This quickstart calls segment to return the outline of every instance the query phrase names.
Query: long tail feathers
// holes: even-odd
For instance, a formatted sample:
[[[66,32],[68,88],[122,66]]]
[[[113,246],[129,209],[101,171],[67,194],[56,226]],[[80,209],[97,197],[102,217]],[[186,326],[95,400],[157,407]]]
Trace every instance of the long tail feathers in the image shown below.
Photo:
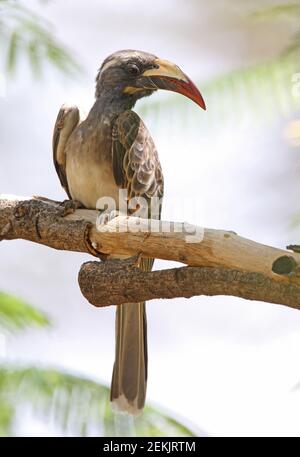
[[[146,321],[145,302],[140,303],[131,303],[118,306],[116,316],[116,351],[111,388],[111,399],[114,410],[125,411],[136,416],[142,410],[145,402],[147,379],[147,328]]]
[[[146,309],[145,302],[139,303],[131,303],[118,306],[116,316],[116,350],[115,361],[112,378],[111,391],[111,397],[112,405],[115,410],[126,412],[134,415],[138,415],[144,407],[146,394],[147,380],[147,332]],[[145,271],[150,271],[153,265],[154,259],[146,258],[140,260],[139,267]]]

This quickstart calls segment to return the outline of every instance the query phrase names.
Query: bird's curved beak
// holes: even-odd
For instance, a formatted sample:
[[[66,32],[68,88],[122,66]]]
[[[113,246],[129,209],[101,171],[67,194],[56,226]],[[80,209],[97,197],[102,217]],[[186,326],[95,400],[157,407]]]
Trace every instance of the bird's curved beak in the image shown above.
[[[166,60],[156,59],[154,62],[154,67],[143,72],[138,81],[138,85],[137,90],[146,89],[163,89],[179,93],[191,99],[203,109],[206,110],[206,105],[200,92],[193,82],[188,77],[178,66]],[[126,88],[128,92],[135,89],[133,88]]]

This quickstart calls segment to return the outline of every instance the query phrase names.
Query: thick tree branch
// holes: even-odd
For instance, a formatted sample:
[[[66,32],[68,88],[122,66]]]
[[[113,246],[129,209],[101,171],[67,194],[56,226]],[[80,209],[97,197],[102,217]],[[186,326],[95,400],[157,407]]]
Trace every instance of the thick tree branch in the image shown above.
[[[90,301],[98,306],[132,301],[134,296],[135,301],[154,298],[171,298],[176,296],[209,295],[234,295],[246,298],[284,304],[291,307],[300,308],[300,277],[299,272],[300,254],[263,245],[241,237],[230,231],[203,229],[187,224],[142,220],[132,217],[119,216],[105,224],[96,226],[98,211],[78,209],[74,211],[71,205],[40,198],[23,198],[1,195],[0,200],[0,239],[10,240],[19,238],[46,245],[52,248],[98,254],[132,256],[138,254],[149,257],[178,261],[190,266],[185,268],[150,272],[142,272],[127,262],[91,263],[83,265],[79,278],[83,293]]]
[[[212,296],[217,295],[229,295],[252,300],[256,300],[285,305],[294,308],[300,308],[300,287],[294,284],[278,282],[260,273],[242,271],[225,268],[199,267],[183,267],[157,271],[145,272],[126,261],[113,260],[105,262],[87,262],[82,265],[79,274],[79,283],[82,293],[89,302],[98,307],[134,302],[161,298],[190,297],[198,295]]]

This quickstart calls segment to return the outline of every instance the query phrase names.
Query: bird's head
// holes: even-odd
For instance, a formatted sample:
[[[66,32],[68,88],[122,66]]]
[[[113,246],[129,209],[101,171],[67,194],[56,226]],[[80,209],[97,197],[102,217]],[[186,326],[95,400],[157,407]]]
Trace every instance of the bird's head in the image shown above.
[[[199,105],[201,108],[206,109],[204,101],[201,94],[195,85],[181,69],[176,65],[166,60],[162,60],[152,54],[140,51],[130,50],[124,50],[114,53],[105,59],[98,73],[96,80],[96,98],[100,97],[104,93],[110,93],[120,98],[127,98],[132,100],[132,106],[137,99],[150,95],[158,89],[163,89],[179,93],[189,98]]]

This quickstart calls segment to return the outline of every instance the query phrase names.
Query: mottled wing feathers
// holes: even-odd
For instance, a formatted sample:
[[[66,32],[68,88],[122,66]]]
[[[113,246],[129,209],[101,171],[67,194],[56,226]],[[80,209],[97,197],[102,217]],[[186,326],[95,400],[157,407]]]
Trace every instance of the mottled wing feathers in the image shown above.
[[[57,117],[54,128],[52,145],[53,149],[53,159],[56,170],[62,186],[65,190],[69,198],[71,198],[68,186],[67,178],[66,173],[66,160],[65,147],[68,140],[71,134],[79,123],[80,117],[79,113],[79,109],[75,106],[69,106],[63,105],[60,110]]]
[[[135,112],[128,110],[118,116],[114,124],[113,130],[112,156],[114,177],[117,185],[128,189],[128,197],[142,196],[146,198],[163,196],[163,176],[156,148],[149,132],[143,122]]]

